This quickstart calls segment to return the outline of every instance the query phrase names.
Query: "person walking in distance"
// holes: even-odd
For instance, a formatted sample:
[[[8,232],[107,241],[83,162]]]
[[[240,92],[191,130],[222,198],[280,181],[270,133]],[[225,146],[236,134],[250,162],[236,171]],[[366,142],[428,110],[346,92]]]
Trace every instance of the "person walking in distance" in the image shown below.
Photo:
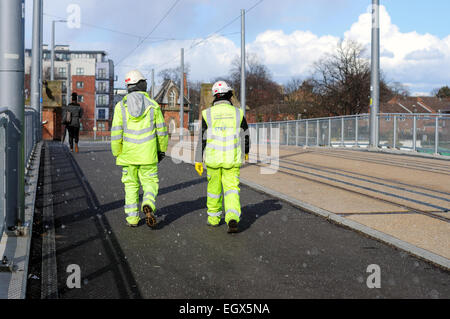
[[[74,91],[71,96],[71,103],[64,108],[62,113],[63,123],[65,126],[64,130],[67,129],[69,133],[69,143],[71,152],[73,152],[74,144],[75,140],[75,152],[78,153],[79,151],[78,144],[79,140],[80,120],[83,115],[83,110],[78,103],[78,94]],[[65,130],[64,132],[64,138],[65,136]]]
[[[207,225],[212,226],[218,226],[221,220],[223,203],[225,208],[225,221],[228,226],[228,233],[237,233],[241,214],[239,181],[240,169],[244,156],[247,161],[250,145],[247,122],[243,114],[243,110],[232,105],[231,99],[233,95],[232,89],[225,81],[217,81],[212,88],[212,93],[214,97],[213,105],[202,111],[202,129],[197,146],[196,152],[195,169],[201,177],[203,170],[203,157],[206,165],[208,182],[207,191]]]
[[[111,131],[111,145],[112,153],[116,158],[116,164],[122,167],[122,179],[125,189],[125,210],[127,226],[137,227],[140,219],[139,214],[139,191],[141,183],[144,192],[142,210],[146,216],[146,222],[148,226],[154,228],[157,223],[155,215],[156,205],[156,199],[159,187],[158,170],[157,164],[164,158],[168,143],[168,132],[161,109],[157,102],[150,98],[147,92],[147,81],[139,70],[134,70],[126,73],[125,80],[128,93],[115,107]]]

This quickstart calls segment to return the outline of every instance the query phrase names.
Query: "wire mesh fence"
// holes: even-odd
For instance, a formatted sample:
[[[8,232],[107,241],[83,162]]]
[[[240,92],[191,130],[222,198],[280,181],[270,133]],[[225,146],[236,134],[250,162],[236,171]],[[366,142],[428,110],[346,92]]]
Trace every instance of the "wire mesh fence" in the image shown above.
[[[289,146],[362,147],[369,147],[369,114],[358,114],[358,115],[276,122],[265,122],[249,124],[250,130],[257,131],[253,134],[256,143],[274,143]],[[386,148],[444,155],[450,156],[450,114],[410,114],[382,113],[377,116],[377,144],[379,148]],[[273,130],[279,130],[279,140],[272,139]]]

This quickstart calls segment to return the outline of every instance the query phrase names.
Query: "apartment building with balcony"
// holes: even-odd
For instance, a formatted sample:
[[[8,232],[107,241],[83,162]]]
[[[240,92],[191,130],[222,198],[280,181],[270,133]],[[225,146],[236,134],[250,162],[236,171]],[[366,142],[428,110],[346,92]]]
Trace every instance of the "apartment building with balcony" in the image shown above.
[[[65,105],[70,101],[70,94],[74,92],[78,93],[78,101],[83,109],[84,115],[81,123],[80,134],[92,136],[94,132],[95,125],[97,129],[97,135],[107,135],[110,128],[113,113],[114,79],[114,65],[112,60],[108,59],[106,51],[88,50],[70,50],[69,45],[55,45],[54,73],[54,79],[62,82],[63,93],[62,104]],[[49,46],[43,45],[43,80],[50,80],[51,76],[51,52]],[[30,75],[31,71],[31,49],[25,49],[25,89],[29,88]]]

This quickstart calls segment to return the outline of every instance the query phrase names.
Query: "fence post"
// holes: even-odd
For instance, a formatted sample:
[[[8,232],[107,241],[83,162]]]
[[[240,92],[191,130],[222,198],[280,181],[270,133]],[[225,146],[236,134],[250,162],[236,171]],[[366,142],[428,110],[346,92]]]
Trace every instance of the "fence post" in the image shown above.
[[[355,146],[358,147],[359,135],[358,137],[359,133],[359,122],[357,114],[355,117]]]
[[[344,117],[341,117],[341,146],[344,146]]]
[[[435,118],[435,142],[434,151],[435,155],[438,155],[439,136],[439,118],[437,115]]]
[[[328,145],[330,148],[332,144],[331,143],[331,118],[329,118],[328,121]]]
[[[5,187],[6,171],[6,128],[5,124],[7,119],[0,117],[0,175],[0,219],[0,235],[2,237],[5,225],[4,222],[6,214],[6,191]]]
[[[297,147],[298,145],[298,121],[296,121],[295,124],[295,141]]]
[[[289,144],[289,122],[286,122],[286,146],[290,145]]]
[[[415,114],[413,117],[413,151],[416,151],[416,145],[417,131],[416,133],[417,129],[417,118]]]
[[[397,145],[397,117],[395,114],[393,117],[393,122],[394,126],[393,131],[394,129],[393,136],[393,148],[396,149]]]
[[[306,131],[305,132],[305,145],[307,148],[308,144],[308,139],[309,123],[308,125],[309,121],[310,120],[306,120],[305,127]]]
[[[320,131],[319,124],[319,120],[317,120],[316,123],[316,146],[319,146],[319,139]]]

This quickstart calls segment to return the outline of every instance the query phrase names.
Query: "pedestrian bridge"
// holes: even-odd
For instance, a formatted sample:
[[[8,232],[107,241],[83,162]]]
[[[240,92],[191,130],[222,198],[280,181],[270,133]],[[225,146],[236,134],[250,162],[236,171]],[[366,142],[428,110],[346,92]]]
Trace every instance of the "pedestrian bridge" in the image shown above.
[[[3,298],[298,298],[448,298],[450,294],[448,283],[450,251],[449,243],[450,161],[354,150],[280,146],[278,162],[269,153],[263,157],[258,154],[259,144],[252,145],[251,159],[242,170],[241,191],[242,219],[239,233],[227,234],[225,225],[213,229],[206,225],[206,176],[199,177],[188,159],[192,151],[191,145],[171,140],[167,158],[159,166],[160,187],[157,203],[158,228],[150,230],[143,221],[138,228],[125,227],[124,195],[120,168],[116,166],[108,142],[80,142],[80,153],[71,153],[62,143],[46,141],[41,144],[37,185],[33,216],[28,216],[31,243],[27,254],[27,244],[19,241],[21,237],[3,236],[0,251],[20,269],[0,273],[0,287]],[[379,265],[383,275],[382,289],[369,289],[366,284],[368,265]],[[79,270],[80,289],[70,285],[74,268]]]

